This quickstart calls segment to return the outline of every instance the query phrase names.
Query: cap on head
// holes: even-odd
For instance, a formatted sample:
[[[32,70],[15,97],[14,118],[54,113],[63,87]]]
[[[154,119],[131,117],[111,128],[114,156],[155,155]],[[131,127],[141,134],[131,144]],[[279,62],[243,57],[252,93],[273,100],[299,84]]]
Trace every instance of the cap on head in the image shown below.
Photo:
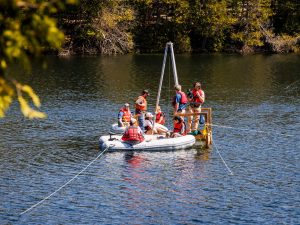
[[[146,118],[150,118],[154,117],[152,113],[149,112],[148,111],[145,115]]]
[[[129,107],[129,103],[125,103],[124,105],[125,107]]]
[[[142,91],[142,95],[146,94],[149,95],[150,95],[148,90],[146,89]]]

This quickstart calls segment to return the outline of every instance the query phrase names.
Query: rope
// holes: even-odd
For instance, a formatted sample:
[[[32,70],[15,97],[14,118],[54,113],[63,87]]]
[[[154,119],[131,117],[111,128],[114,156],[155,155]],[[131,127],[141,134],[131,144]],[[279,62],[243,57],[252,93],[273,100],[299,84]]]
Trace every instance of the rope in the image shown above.
[[[213,140],[212,138],[212,143],[215,148],[216,148],[217,152],[221,159],[223,163],[229,172],[230,175],[235,175],[233,173],[228,166],[222,156],[217,147],[217,146]]]
[[[109,146],[105,149],[94,159],[84,168],[71,179],[60,187],[53,192],[49,195],[37,203],[33,205],[29,208],[19,214],[20,216],[28,212],[41,204],[46,200],[48,199],[53,195],[59,191],[70,183],[75,179],[82,173],[91,165],[101,156],[112,146]]]
[[[239,128],[228,126],[223,125],[211,124],[206,124],[209,125],[216,127],[225,128],[238,130],[251,132],[256,133],[261,133],[273,135],[274,134],[282,136],[291,137],[295,137],[295,135],[285,134],[278,133],[272,132],[261,131],[248,129],[246,128]]]

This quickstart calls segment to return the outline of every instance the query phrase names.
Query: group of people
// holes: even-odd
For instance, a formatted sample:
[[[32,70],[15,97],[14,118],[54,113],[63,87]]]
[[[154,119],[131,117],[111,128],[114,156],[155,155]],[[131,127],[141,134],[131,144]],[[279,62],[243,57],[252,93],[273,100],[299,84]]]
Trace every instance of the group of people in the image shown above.
[[[181,89],[181,85],[175,85],[174,89],[176,93],[172,102],[174,110],[174,115],[173,119],[174,127],[173,131],[171,132],[164,126],[165,122],[165,114],[161,110],[160,106],[156,107],[155,118],[155,124],[154,121],[154,115],[147,111],[147,98],[149,94],[148,90],[143,90],[141,94],[135,102],[135,115],[133,116],[130,111],[128,102],[120,109],[118,116],[118,127],[127,127],[122,137],[122,141],[127,141],[133,144],[139,143],[145,140],[145,134],[166,134],[166,137],[177,137],[190,133],[195,134],[198,128],[201,110],[201,106],[205,100],[205,96],[204,92],[201,88],[200,82],[196,82],[193,86],[193,89],[186,94]],[[184,121],[183,113],[199,113],[197,114],[188,116],[187,125]]]

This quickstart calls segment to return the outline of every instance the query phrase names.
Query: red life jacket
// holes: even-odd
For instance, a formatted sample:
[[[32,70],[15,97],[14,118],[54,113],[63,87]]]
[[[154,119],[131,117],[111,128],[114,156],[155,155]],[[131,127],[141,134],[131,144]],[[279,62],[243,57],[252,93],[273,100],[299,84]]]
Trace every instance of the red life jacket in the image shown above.
[[[145,96],[139,96],[136,102],[139,101],[143,104],[145,103],[145,106],[140,106],[139,104],[135,104],[135,108],[138,110],[142,111],[146,111],[147,109],[147,102],[146,98],[143,97]]]
[[[188,101],[187,97],[185,93],[181,91],[179,91],[177,92],[181,95],[180,104],[186,104]],[[175,106],[176,102],[176,95],[175,95],[172,102],[172,105]]]
[[[176,133],[183,134],[181,135],[186,135],[186,133],[185,122],[180,122],[182,123],[176,123],[174,124],[174,128],[173,132]]]
[[[123,112],[122,121],[123,122],[130,122],[131,116],[131,112],[128,110],[124,110],[126,109],[122,108],[121,107],[120,112]]]
[[[193,96],[193,100],[192,100],[194,103],[193,102],[194,106],[199,107],[202,103],[203,105],[204,101],[198,97],[197,92],[198,92],[201,97],[204,97],[204,94],[203,90],[200,89],[199,91],[194,89],[192,91]]]
[[[144,138],[139,128],[140,127],[135,126],[132,126],[128,127],[128,128],[123,135],[121,139],[124,141],[140,141],[140,142],[144,141]]]
[[[156,114],[156,122],[157,124],[161,117],[162,118],[163,118],[160,123],[160,124],[164,125],[165,123],[165,114],[162,112],[160,112]]]

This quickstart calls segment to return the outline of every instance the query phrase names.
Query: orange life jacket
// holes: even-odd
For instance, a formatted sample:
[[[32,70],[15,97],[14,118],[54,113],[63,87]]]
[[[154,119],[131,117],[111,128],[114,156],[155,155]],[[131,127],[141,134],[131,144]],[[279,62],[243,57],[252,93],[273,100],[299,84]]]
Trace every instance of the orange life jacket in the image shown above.
[[[145,96],[139,96],[136,102],[139,101],[141,102],[141,104],[146,104],[143,106],[139,105],[139,104],[135,104],[135,108],[138,110],[142,111],[146,111],[147,109],[147,102],[146,98],[143,97]]]
[[[197,90],[193,89],[192,91],[193,97],[193,101],[192,99],[194,106],[199,107],[202,103],[203,105],[204,101],[198,97],[197,92],[198,92],[201,97],[204,97],[204,93],[203,90],[199,89],[201,90]]]
[[[130,111],[123,108],[122,109],[121,107],[120,112],[123,112],[122,121],[123,122],[130,122],[131,116],[131,112]]]
[[[174,128],[173,132],[176,133],[183,134],[181,135],[186,135],[186,133],[185,122],[180,122],[182,123],[176,123],[174,124]]]
[[[140,141],[140,142],[144,141],[144,138],[139,127],[135,126],[131,126],[127,128],[121,139],[124,141]]]

